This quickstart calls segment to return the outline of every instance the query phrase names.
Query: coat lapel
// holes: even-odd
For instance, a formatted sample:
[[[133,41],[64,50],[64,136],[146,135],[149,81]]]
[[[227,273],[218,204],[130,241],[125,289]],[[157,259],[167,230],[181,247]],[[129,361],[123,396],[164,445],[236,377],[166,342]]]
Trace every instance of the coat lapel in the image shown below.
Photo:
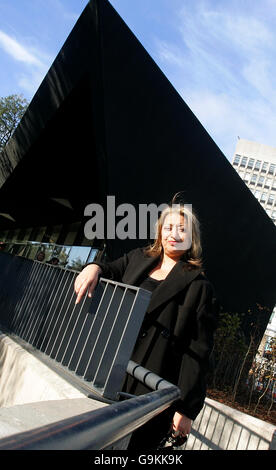
[[[179,260],[164,280],[153,292],[147,311],[149,313],[151,312],[181,291],[194,279],[203,271],[200,269],[196,269],[188,271],[184,269],[185,262]],[[131,265],[123,277],[123,282],[132,285],[140,285],[140,279],[144,277],[147,272],[148,274],[159,261],[159,257],[150,257],[143,255],[138,251],[137,256],[133,257]]]
[[[170,272],[161,284],[155,289],[153,293],[148,307],[147,312],[150,313],[162,304],[167,301],[181,291],[201,273],[202,269],[195,269],[190,271],[184,270],[184,261],[179,261]]]
[[[132,260],[131,269],[127,270],[124,276],[123,277],[123,282],[125,282],[132,285],[138,285],[139,283],[140,278],[144,276],[146,272],[147,273],[150,272],[153,268],[158,262],[159,261],[159,257],[150,257],[143,255],[142,258],[140,252],[137,257],[136,259],[136,257]]]

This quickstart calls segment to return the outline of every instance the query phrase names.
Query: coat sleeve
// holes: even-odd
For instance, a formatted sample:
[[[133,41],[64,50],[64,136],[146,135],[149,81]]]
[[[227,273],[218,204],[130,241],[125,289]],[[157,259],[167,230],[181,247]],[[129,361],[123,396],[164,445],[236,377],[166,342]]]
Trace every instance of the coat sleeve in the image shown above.
[[[136,250],[137,249],[135,249],[130,251],[130,252],[115,260],[110,262],[97,262],[88,263],[86,266],[90,264],[95,264],[99,266],[102,270],[102,277],[104,278],[114,280],[112,281],[122,282],[122,278],[128,264],[133,254]]]
[[[192,326],[190,338],[185,347],[182,358],[178,381],[178,385],[181,391],[181,399],[174,404],[176,410],[193,420],[196,418],[203,406],[206,395],[206,388],[205,377],[209,367],[209,358],[213,345],[213,336],[217,323],[219,310],[219,306],[214,294],[211,284],[207,281],[200,283],[200,289],[198,289],[197,282],[195,281],[192,288],[194,297],[195,305],[191,310],[191,315],[194,315],[195,322],[191,319]]]

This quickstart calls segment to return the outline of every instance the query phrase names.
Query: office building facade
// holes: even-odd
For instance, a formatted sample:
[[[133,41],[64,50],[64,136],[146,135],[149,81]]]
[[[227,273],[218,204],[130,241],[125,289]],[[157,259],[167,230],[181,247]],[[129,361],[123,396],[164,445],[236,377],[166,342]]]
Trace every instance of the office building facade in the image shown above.
[[[276,148],[266,145],[239,138],[236,147],[232,160],[232,164],[242,179],[264,209],[276,226]],[[276,306],[270,317],[262,343],[261,349],[269,349],[272,338],[276,338]],[[276,281],[275,288],[276,290]]]
[[[238,139],[236,148],[232,163],[237,172],[260,203],[274,223],[276,224],[276,148],[242,139]]]

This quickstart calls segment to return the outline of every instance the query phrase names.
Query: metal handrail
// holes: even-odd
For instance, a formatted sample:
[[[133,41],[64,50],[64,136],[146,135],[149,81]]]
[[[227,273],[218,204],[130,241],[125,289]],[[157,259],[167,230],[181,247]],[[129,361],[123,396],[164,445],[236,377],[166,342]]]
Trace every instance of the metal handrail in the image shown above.
[[[18,257],[12,257],[3,253],[0,257],[2,287],[0,295],[0,326],[32,346],[54,362],[89,384],[96,393],[112,401],[117,400],[117,393],[121,388],[128,362],[141,327],[146,310],[150,300],[151,293],[141,288],[108,279],[101,278],[91,300],[86,296],[80,304],[75,304],[74,282],[78,273],[58,266],[52,266]]]
[[[130,434],[139,427],[167,408],[173,403],[180,398],[180,391],[178,387],[166,381],[130,360],[129,369],[134,376],[146,384],[151,383],[151,385],[160,389],[149,393],[110,405],[100,409],[88,412],[51,424],[38,428],[34,430],[16,434],[0,440],[0,450],[101,450],[110,446]],[[150,377],[149,381],[146,379]]]
[[[89,383],[91,389],[113,401],[118,399],[126,371],[154,391],[138,397],[133,396],[127,400],[113,403],[104,408],[44,426],[40,428],[8,437],[0,440],[0,449],[70,449],[74,450],[95,449],[103,449],[121,439],[168,407],[176,400],[180,398],[180,389],[132,361],[128,362],[143,320],[151,293],[140,288],[101,278],[92,301],[86,297],[81,306],[74,303],[73,283],[77,273],[69,270],[15,257],[11,259],[3,254],[2,261],[3,284],[5,288],[1,294],[1,302],[2,308],[1,323],[6,329],[33,346],[37,350]]]

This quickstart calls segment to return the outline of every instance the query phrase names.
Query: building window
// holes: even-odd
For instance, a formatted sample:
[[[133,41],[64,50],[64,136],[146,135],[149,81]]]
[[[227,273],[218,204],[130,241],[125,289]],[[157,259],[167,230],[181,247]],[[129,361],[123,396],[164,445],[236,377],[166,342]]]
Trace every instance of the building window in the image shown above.
[[[264,176],[259,176],[257,186],[262,186],[264,182]]]
[[[272,219],[275,219],[276,221],[276,210],[274,210],[271,215]]]
[[[267,202],[269,205],[273,205],[275,197],[274,195],[270,194],[268,198],[268,201]]]
[[[261,194],[262,193],[258,190],[257,189],[254,193],[254,195],[259,201]]]
[[[265,161],[262,165],[261,173],[262,172],[266,172],[268,167],[268,163],[266,162]]]
[[[268,173],[272,175],[274,175],[275,170],[276,166],[275,164],[270,164]]]
[[[233,164],[235,165],[239,165],[240,159],[240,155],[236,154],[234,158],[234,160]]]
[[[239,166],[244,167],[246,166],[247,158],[248,157],[242,157],[241,164],[241,165]]]
[[[265,182],[265,186],[263,187],[267,188],[270,188],[272,182],[272,178],[266,178]]]
[[[253,174],[250,181],[250,184],[255,184],[256,183],[257,175]]]
[[[254,161],[253,157],[252,159],[251,157],[248,162],[247,167],[249,169],[253,169]]]
[[[267,193],[263,192],[265,193],[262,193],[261,197],[260,202],[265,203],[267,199]]]
[[[267,215],[269,215],[270,218],[271,216],[271,209],[267,209],[266,211]]]
[[[273,184],[271,189],[274,191],[276,191],[276,180],[274,180]]]
[[[255,165],[254,170],[258,170],[256,171],[260,170],[261,165],[261,161],[259,160],[258,159],[255,163]]]
[[[249,181],[250,177],[250,173],[249,172],[245,172],[244,181],[247,182]]]

